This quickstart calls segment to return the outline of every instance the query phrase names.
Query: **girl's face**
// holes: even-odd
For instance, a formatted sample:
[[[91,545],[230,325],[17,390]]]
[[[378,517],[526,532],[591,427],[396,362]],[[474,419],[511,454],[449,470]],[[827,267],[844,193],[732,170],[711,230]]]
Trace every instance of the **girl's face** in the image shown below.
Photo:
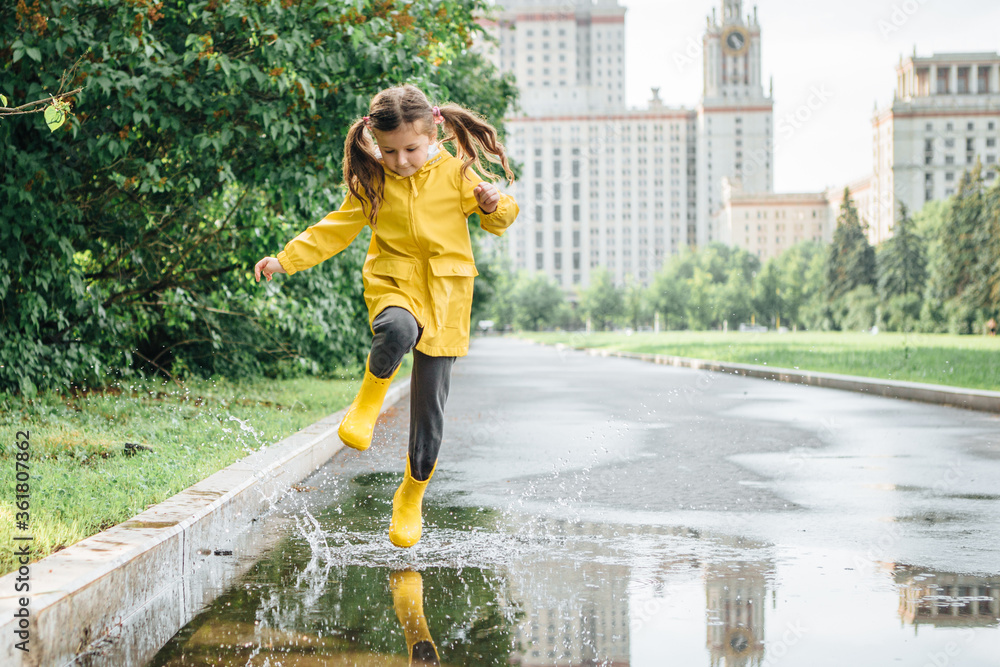
[[[411,176],[419,170],[427,160],[429,147],[433,138],[417,130],[415,122],[402,125],[392,132],[384,132],[373,130],[377,144],[381,153],[384,166],[400,176],[405,177]]]

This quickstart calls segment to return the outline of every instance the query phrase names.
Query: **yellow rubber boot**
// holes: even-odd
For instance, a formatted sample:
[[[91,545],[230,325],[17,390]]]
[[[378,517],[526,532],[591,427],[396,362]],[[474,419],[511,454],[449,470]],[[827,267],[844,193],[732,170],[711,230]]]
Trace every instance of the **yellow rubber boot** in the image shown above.
[[[389,533],[391,542],[396,546],[407,548],[412,546],[419,541],[422,531],[422,499],[427,485],[433,475],[436,463],[427,480],[419,481],[412,478],[409,457],[407,463],[404,479],[393,496],[393,509]]]
[[[421,666],[440,665],[440,659],[435,645],[429,631],[423,608],[422,577],[418,572],[408,571],[390,573],[390,589],[392,593],[395,612],[404,632],[411,666]]]
[[[370,373],[366,358],[366,369],[362,384],[357,395],[344,416],[338,430],[339,437],[345,445],[360,451],[366,450],[370,445],[372,438],[375,423],[378,417],[389,386],[399,369],[399,366],[389,378],[384,379],[376,377]]]

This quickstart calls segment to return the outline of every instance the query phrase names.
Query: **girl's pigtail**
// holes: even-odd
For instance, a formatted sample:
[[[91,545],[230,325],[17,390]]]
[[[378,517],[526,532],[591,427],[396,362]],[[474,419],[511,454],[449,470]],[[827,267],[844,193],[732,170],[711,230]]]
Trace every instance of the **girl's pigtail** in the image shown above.
[[[464,161],[463,175],[467,175],[468,169],[474,165],[480,174],[494,181],[499,177],[484,168],[479,156],[483,153],[489,162],[501,165],[509,183],[514,181],[514,175],[509,166],[504,146],[499,141],[496,129],[483,119],[457,104],[447,104],[439,108],[440,114],[444,118],[446,133],[443,141],[454,141],[457,148],[457,156]]]
[[[350,128],[345,143],[343,171],[346,184],[351,194],[361,202],[362,208],[374,229],[377,214],[384,197],[385,175],[381,165],[375,157],[372,142],[365,131],[366,123],[365,119],[360,119]]]

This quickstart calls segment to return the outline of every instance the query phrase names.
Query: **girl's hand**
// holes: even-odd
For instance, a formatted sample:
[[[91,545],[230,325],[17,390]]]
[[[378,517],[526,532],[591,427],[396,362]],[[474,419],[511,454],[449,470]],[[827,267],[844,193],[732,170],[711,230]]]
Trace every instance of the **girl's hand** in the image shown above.
[[[491,184],[486,182],[482,182],[474,188],[474,194],[481,209],[487,214],[495,212],[500,198],[499,190]]]
[[[273,273],[280,273],[285,274],[287,273],[278,260],[274,257],[265,257],[258,262],[255,266],[255,272],[256,282],[259,282],[262,272],[267,281],[271,281]]]

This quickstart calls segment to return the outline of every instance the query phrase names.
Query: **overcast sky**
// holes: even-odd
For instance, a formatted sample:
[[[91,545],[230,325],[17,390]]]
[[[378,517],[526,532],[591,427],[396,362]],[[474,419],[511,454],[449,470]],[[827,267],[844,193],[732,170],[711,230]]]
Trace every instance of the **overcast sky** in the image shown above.
[[[776,192],[820,191],[827,186],[839,186],[872,173],[872,113],[876,100],[881,108],[891,103],[895,87],[895,69],[901,55],[930,55],[936,52],[1000,52],[1000,1],[991,0],[762,0],[756,3],[762,35],[763,81],[774,80],[775,127],[781,129],[783,120],[811,101],[819,108],[785,140],[789,132],[776,132],[775,185]],[[653,86],[661,87],[661,97],[668,106],[696,107],[702,91],[701,39],[712,7],[721,10],[722,0],[618,0],[629,9],[626,15],[626,92],[628,106],[645,106]],[[752,13],[755,3],[744,1],[744,14]]]

